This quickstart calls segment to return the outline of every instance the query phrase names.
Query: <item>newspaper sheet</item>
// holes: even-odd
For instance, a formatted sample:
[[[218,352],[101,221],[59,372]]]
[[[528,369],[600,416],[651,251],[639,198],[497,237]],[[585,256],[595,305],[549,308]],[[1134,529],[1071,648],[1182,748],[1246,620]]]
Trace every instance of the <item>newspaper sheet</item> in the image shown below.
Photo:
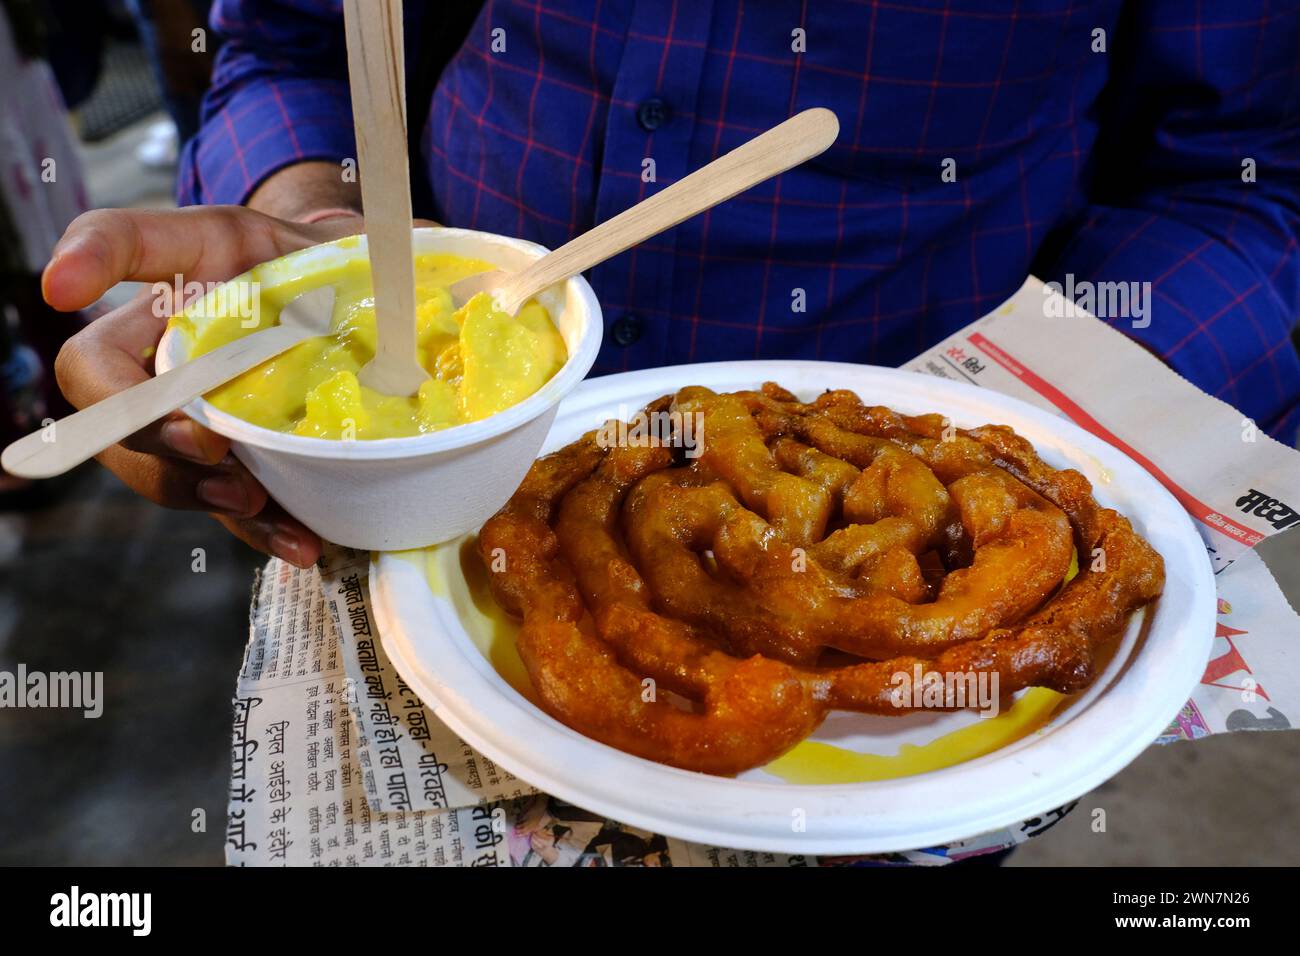
[[[420,758],[432,754],[438,766],[440,800],[457,809],[419,812],[407,806],[375,808],[371,797],[390,797],[386,740],[364,739],[355,716],[356,688],[365,684],[349,676],[339,635],[317,569],[300,570],[274,559],[258,577],[250,617],[250,639],[236,689],[226,856],[231,865],[383,865],[504,866],[505,810],[490,801],[501,789],[475,785],[468,771],[476,758],[441,722],[433,726],[416,759],[397,768],[412,772],[414,783],[397,791],[414,788],[428,804]],[[509,793],[517,797],[528,790],[520,784]]]

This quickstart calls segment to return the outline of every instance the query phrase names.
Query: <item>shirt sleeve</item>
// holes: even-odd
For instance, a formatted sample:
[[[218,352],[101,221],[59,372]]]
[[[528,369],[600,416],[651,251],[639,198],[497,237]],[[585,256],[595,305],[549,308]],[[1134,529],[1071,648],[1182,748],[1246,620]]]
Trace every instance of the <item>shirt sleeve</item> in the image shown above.
[[[1112,77],[1100,106],[1101,124],[1090,203],[1073,222],[1042,278],[1060,282],[1151,282],[1148,316],[1106,319],[1146,345],[1189,380],[1237,408],[1284,441],[1293,442],[1300,412],[1300,361],[1290,338],[1300,307],[1300,264],[1296,244],[1300,219],[1300,99],[1300,10],[1248,0],[1224,5],[1187,4],[1181,0],[1142,0],[1130,4],[1112,40]]]
[[[269,175],[288,165],[309,160],[341,160],[355,155],[341,0],[215,0],[211,11],[210,29],[222,39],[210,87],[204,99],[200,130],[183,151],[176,183],[179,204],[242,204]]]

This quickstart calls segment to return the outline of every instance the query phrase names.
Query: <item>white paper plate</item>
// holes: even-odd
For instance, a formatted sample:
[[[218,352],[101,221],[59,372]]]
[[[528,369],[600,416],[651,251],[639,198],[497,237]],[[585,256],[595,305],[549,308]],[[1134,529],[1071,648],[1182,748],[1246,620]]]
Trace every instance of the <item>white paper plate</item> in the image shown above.
[[[1135,617],[1114,658],[1094,685],[1059,708],[1046,725],[1004,748],[946,769],[878,782],[794,785],[757,769],[733,779],[688,772],[636,758],[586,738],[545,714],[507,684],[473,642],[447,596],[433,594],[423,568],[407,555],[379,554],[370,579],[384,647],[407,683],[468,743],[524,780],[562,799],[623,822],[679,838],[734,848],[802,854],[861,854],[921,848],[961,839],[1016,823],[1077,798],[1118,772],[1159,735],[1182,707],[1202,674],[1214,634],[1215,588],[1204,545],[1183,508],[1150,474],[1114,448],[1065,420],[1017,400],[979,387],[897,370],[837,363],[792,361],[700,364],[614,375],[586,382],[563,402],[543,450],[552,451],[612,417],[624,417],[660,395],[693,383],[731,392],[773,379],[807,399],[827,388],[851,388],[869,403],[888,405],[902,412],[943,412],[960,428],[998,422],[1014,427],[1055,467],[1075,467],[1092,481],[1097,500],[1125,514],[1166,560],[1166,589],[1158,603]],[[833,713],[813,738],[863,752],[893,754],[902,743],[921,744],[978,719],[970,714],[923,714],[897,718]]]

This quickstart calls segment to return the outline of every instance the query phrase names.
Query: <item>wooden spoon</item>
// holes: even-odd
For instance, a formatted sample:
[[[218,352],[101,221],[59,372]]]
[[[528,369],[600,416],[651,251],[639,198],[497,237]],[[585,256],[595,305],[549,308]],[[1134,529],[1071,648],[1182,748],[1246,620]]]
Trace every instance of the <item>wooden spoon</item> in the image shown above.
[[[330,334],[335,289],[330,285],[298,295],[280,311],[279,324],[236,340],[90,406],[10,444],[0,456],[0,464],[6,472],[21,478],[49,478],[63,473],[200,396],[310,337]]]
[[[345,0],[344,9],[351,96],[377,328],[377,345],[374,357],[359,371],[359,383],[386,395],[411,396],[430,375],[418,362],[412,235],[412,218],[405,105],[402,0]]]
[[[455,305],[459,307],[479,292],[492,292],[499,308],[513,316],[526,300],[552,285],[580,273],[649,238],[825,151],[837,139],[839,124],[834,112],[824,108],[813,108],[801,112],[532,263],[522,271],[512,274],[498,271],[476,274],[449,287]]]

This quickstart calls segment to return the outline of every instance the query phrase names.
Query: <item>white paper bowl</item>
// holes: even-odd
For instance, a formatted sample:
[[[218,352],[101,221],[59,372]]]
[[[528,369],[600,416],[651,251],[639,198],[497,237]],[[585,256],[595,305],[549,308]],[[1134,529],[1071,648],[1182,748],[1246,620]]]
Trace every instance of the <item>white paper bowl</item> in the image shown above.
[[[535,458],[552,423],[559,401],[579,384],[593,364],[603,336],[602,312],[591,287],[578,276],[537,296],[555,321],[570,356],[557,374],[526,400],[487,418],[422,436],[345,442],[294,435],[263,428],[219,410],[201,398],[182,408],[188,416],[232,440],[232,451],[285,510],[327,540],[351,547],[374,550],[407,549],[444,541],[478,527],[510,497]],[[415,254],[446,253],[485,260],[508,271],[517,271],[549,251],[534,243],[476,231],[440,228],[414,229]],[[263,268],[257,277],[263,293],[316,266],[323,270],[368,254],[364,236],[305,249],[276,261],[276,268]],[[190,344],[185,333],[171,327],[160,341],[156,365],[160,374],[186,361]],[[185,312],[201,327],[204,311],[200,301]]]

